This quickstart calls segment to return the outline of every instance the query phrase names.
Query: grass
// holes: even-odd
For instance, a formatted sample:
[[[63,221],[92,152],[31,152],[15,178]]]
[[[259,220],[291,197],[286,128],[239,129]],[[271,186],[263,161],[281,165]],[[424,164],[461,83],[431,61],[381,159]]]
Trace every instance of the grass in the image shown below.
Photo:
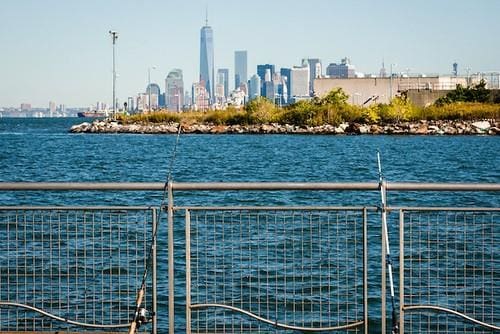
[[[180,113],[165,111],[138,114],[127,116],[121,115],[118,120],[124,124],[135,123],[164,123],[179,122],[183,124],[190,124],[201,123],[219,125],[231,125],[266,124],[273,123],[303,126],[316,126],[328,124],[336,126],[344,122],[354,122],[368,124],[382,124],[406,121],[431,120],[463,120],[500,119],[500,104],[484,103],[469,103],[461,102],[429,107],[417,107],[404,98],[396,98],[389,104],[378,104],[367,107],[348,105],[342,98],[338,101],[331,98],[327,103],[321,99],[314,99],[310,101],[301,101],[295,104],[281,108],[275,106],[272,102],[262,98],[252,101],[245,108],[238,108],[230,107],[225,110],[219,110],[204,112],[184,112]]]

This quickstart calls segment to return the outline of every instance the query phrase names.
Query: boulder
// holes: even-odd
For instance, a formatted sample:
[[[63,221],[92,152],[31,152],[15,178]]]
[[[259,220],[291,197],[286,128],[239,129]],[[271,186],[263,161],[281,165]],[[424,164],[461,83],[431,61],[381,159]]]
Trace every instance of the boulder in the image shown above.
[[[478,133],[482,133],[486,132],[490,129],[491,125],[489,121],[479,121],[471,124],[471,125]]]

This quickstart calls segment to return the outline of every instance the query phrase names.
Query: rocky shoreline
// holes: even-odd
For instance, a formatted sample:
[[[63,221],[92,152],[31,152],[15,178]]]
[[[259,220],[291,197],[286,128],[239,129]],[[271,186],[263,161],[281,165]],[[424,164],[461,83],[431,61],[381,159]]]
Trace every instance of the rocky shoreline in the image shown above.
[[[360,135],[364,134],[379,135],[500,135],[500,121],[494,120],[481,120],[479,121],[430,121],[404,122],[382,125],[373,124],[343,123],[338,126],[327,125],[315,126],[299,126],[284,124],[242,125],[182,124],[181,133],[190,134],[300,134],[337,135]],[[159,124],[123,124],[109,119],[105,120],[96,120],[91,123],[85,122],[71,127],[70,132],[75,133],[121,133],[144,134],[174,134],[178,132],[179,123]]]

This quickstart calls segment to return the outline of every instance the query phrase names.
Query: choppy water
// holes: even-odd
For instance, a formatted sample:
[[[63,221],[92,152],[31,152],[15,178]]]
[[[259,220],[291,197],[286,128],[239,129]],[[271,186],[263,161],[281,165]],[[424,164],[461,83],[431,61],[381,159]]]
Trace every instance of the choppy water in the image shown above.
[[[451,137],[439,136],[320,136],[298,135],[181,135],[172,177],[176,181],[242,181],[377,182],[376,149],[381,151],[385,176],[389,181],[398,182],[412,181],[431,182],[500,182],[500,137],[464,136]],[[175,139],[175,135],[136,135],[118,134],[103,135],[71,134],[66,131],[80,119],[5,119],[0,119],[0,181],[46,181],[161,182],[165,181]],[[202,205],[377,205],[379,200],[377,193],[332,193],[276,192],[261,194],[250,192],[242,194],[231,192],[211,194],[205,192],[198,194],[179,193],[176,197],[176,205]],[[0,193],[0,205],[40,204],[63,205],[160,205],[162,195],[157,193],[52,193],[41,195],[35,192],[20,193]],[[409,193],[390,193],[389,204],[399,205],[444,206],[500,206],[500,195],[490,193]],[[370,257],[369,266],[376,273],[380,266],[377,254],[380,239],[378,222],[371,222],[369,243],[374,255]],[[370,291],[370,308],[374,314],[376,327],[379,293]],[[183,256],[183,228],[180,224],[177,228],[176,246]],[[166,274],[166,252],[159,251],[159,271]],[[160,313],[166,319],[166,302],[164,298],[159,301]],[[178,275],[178,290],[183,290],[183,275]],[[160,233],[160,246],[165,247],[165,233]],[[176,311],[182,319],[183,308],[180,303]],[[165,293],[166,285],[160,281],[160,293]],[[182,270],[183,262],[178,262],[178,270]],[[376,285],[376,274],[370,277]],[[160,328],[165,328],[166,322],[160,322]]]

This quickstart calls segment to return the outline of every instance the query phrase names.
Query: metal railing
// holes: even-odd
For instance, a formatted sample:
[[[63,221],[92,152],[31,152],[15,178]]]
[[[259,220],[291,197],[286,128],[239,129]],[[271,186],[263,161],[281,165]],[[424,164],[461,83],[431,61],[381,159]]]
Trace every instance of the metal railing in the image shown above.
[[[0,331],[68,331],[119,331],[129,327],[136,293],[146,264],[145,255],[151,239],[157,215],[156,209],[144,207],[0,207],[0,313]],[[145,303],[153,309],[156,302],[155,284],[150,278]]]
[[[449,333],[454,332],[489,332],[493,330],[500,331],[500,310],[498,303],[500,296],[500,262],[498,257],[500,253],[500,208],[408,208],[400,210],[400,295],[399,299],[401,332]]]
[[[248,207],[229,205],[217,206],[174,204],[174,193],[179,192],[179,197],[200,203],[196,196],[198,192],[249,191],[375,192],[379,190],[379,183],[174,183],[160,183],[0,183],[0,191],[168,191],[168,204],[163,208],[159,208],[145,215],[151,217],[150,225],[161,210],[166,210],[167,224],[168,271],[166,291],[168,304],[153,320],[153,325],[143,328],[156,333],[157,322],[161,322],[162,331],[211,332],[241,332],[250,331],[271,332],[296,330],[319,331],[342,329],[368,332],[368,320],[371,316],[381,320],[381,331],[386,332],[385,249],[381,244],[366,246],[372,230],[380,232],[381,225],[375,207],[331,207],[316,203],[312,206],[289,207]],[[498,299],[498,284],[499,266],[499,226],[498,207],[490,209],[467,209],[478,217],[489,211],[491,219],[479,226],[486,232],[471,232],[468,218],[457,226],[470,242],[477,241],[484,255],[474,252],[464,257],[466,264],[481,258],[482,269],[455,271],[423,270],[422,263],[442,266],[442,257],[451,256],[452,241],[444,242],[446,253],[423,259],[422,246],[454,236],[449,217],[445,219],[451,229],[443,231],[440,219],[428,219],[422,224],[414,222],[414,214],[421,216],[436,209],[387,207],[390,217],[401,210],[400,267],[396,262],[394,269],[402,275],[394,278],[401,288],[399,304],[401,332],[457,330],[474,331],[498,329],[500,312],[491,300]],[[130,275],[131,288],[116,295],[79,299],[93,289],[83,287],[90,282],[71,285],[79,294],[43,296],[43,308],[49,308],[49,301],[61,298],[61,304],[87,300],[87,308],[92,309],[91,303],[124,298],[123,308],[124,314],[115,324],[126,326],[132,320],[135,292],[139,288],[138,275]],[[387,192],[426,191],[473,191],[499,192],[500,184],[384,183]],[[32,234],[23,235],[25,226],[15,220],[0,226],[1,239],[17,240],[17,251],[7,250],[16,256],[25,249],[26,268],[31,267],[30,257],[31,246],[24,246],[20,239],[32,240]],[[23,264],[1,254],[3,282],[0,291],[14,288]],[[12,298],[1,295],[0,312],[11,312],[0,319],[0,332],[8,321],[23,322],[22,311],[13,304],[6,308],[1,303]],[[454,304],[447,303],[433,284],[439,282],[438,290],[462,291],[473,279],[479,282],[480,289],[453,299]],[[78,234],[75,227],[66,227],[72,240],[82,247],[98,249],[90,235],[83,231],[78,222]],[[380,288],[381,308],[368,310],[368,289]],[[381,271],[366,261],[373,249],[381,250]],[[368,270],[381,273],[380,287],[367,286]],[[156,310],[156,272],[152,278],[149,300],[151,310]],[[148,237],[142,236],[142,252],[135,253],[144,261],[153,227],[149,227]],[[36,275],[59,280],[60,274],[51,266]],[[20,304],[35,302],[35,294],[14,294]],[[89,274],[87,265],[86,270],[68,273],[68,282]],[[178,258],[182,251],[178,246],[181,239],[186,248],[185,263],[180,264]],[[91,312],[87,316],[86,322],[100,324],[104,323]],[[40,317],[25,330],[42,330]],[[51,241],[41,251],[48,249],[49,262],[59,259],[50,250]],[[179,274],[185,274],[185,290],[179,290]],[[429,323],[427,311],[443,311]],[[60,312],[64,330],[70,325],[66,314]],[[465,249],[454,249],[456,262],[463,254]],[[185,318],[175,310],[176,305],[184,305]],[[45,229],[57,234],[60,229],[58,220],[55,226]],[[66,208],[68,212],[75,210],[84,212],[85,208]],[[77,256],[81,262],[83,257],[76,250],[71,261]],[[84,312],[73,317],[85,321]],[[56,246],[66,250],[71,243]],[[58,210],[64,212],[65,208],[56,207],[49,210]],[[122,225],[111,221],[108,226]],[[86,252],[86,260],[94,258]],[[50,319],[51,329],[57,327]],[[120,208],[125,211],[138,208]],[[21,276],[29,283],[28,276]],[[109,261],[117,261],[115,255]],[[113,306],[109,312],[117,312]],[[146,264],[140,260],[142,269]]]
[[[188,333],[256,331],[260,332],[269,331],[274,328],[303,331],[328,331],[357,328],[367,324],[367,285],[366,208],[323,208],[319,209],[278,207],[265,209],[257,208],[228,208],[186,209],[186,321]]]

